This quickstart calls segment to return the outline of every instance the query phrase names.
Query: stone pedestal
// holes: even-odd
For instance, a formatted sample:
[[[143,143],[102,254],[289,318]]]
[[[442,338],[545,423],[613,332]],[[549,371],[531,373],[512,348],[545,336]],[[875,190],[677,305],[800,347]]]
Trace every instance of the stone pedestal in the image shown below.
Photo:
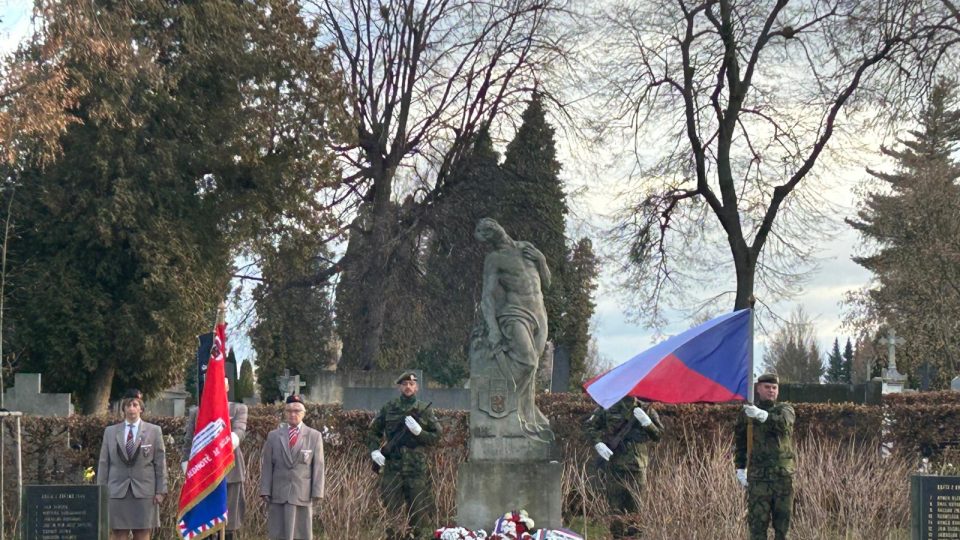
[[[534,521],[537,528],[561,528],[562,491],[561,484],[563,465],[557,461],[543,462],[514,463],[498,461],[472,461],[462,464],[458,472],[457,495],[457,524],[474,530],[480,528],[489,531],[498,517],[511,510],[525,509]]]
[[[516,396],[508,390],[508,386],[497,371],[478,367],[473,372],[482,374],[471,377],[471,396],[469,458],[459,469],[457,487],[457,524],[472,529],[491,530],[496,519],[509,511],[522,509],[527,511],[538,527],[557,528],[562,526],[561,482],[563,469],[558,446],[553,442],[546,442],[523,435],[517,413]]]

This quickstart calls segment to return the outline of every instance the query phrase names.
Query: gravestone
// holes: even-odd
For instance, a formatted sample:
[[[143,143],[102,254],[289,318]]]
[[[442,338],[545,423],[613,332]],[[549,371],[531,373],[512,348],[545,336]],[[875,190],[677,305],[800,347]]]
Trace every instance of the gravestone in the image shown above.
[[[936,366],[931,365],[928,361],[924,361],[918,370],[920,391],[929,391],[931,388],[937,376],[937,370]]]
[[[960,392],[960,376],[958,376],[951,380],[951,390]]]
[[[960,538],[960,476],[918,475],[911,475],[911,540],[939,540]]]
[[[19,411],[24,414],[40,416],[69,416],[74,413],[70,398],[71,393],[41,393],[41,374],[35,373],[15,373],[14,378],[14,386],[4,393],[4,406],[9,410]]]
[[[24,485],[23,504],[24,520],[22,524],[22,539],[27,540],[106,540],[108,536],[107,509],[107,494],[105,486],[95,485]]]
[[[493,247],[484,263],[481,309],[483,316],[471,333],[468,355],[470,362],[469,456],[458,470],[457,493],[457,524],[472,529],[489,529],[497,518],[512,510],[525,509],[539,527],[561,528],[561,481],[563,469],[552,429],[535,402],[538,365],[546,345],[547,323],[542,291],[549,286],[550,274],[543,256],[532,244],[513,240],[495,221],[487,218],[478,223],[474,236]]]
[[[288,369],[284,369],[283,375],[277,377],[278,388],[282,394],[284,401],[291,395],[300,393],[300,389],[307,384],[301,381],[299,375],[295,375],[291,376]]]
[[[553,359],[553,374],[551,391],[556,393],[569,391],[571,366],[570,353],[569,347],[561,344],[555,348]]]

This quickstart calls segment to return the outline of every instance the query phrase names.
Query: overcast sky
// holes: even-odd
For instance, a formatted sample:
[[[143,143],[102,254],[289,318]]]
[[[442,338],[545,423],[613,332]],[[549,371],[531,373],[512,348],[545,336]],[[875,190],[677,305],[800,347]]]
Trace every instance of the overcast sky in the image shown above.
[[[850,169],[851,173],[846,179],[832,183],[829,198],[839,209],[835,237],[816,246],[819,254],[819,268],[810,274],[807,284],[795,299],[772,306],[779,316],[786,317],[795,304],[802,304],[815,323],[817,336],[822,350],[826,351],[837,336],[843,341],[847,335],[841,327],[842,319],[840,302],[846,292],[862,287],[868,283],[870,274],[850,260],[854,247],[858,242],[857,236],[841,219],[852,215],[856,202],[853,189],[864,176],[862,163]],[[612,285],[609,267],[605,272],[598,292],[595,331],[601,354],[614,365],[621,363],[653,344],[654,333],[628,321],[620,296]],[[580,193],[571,200],[574,216],[571,220],[572,235],[593,234],[620,202],[615,197],[619,180],[615,178],[600,178],[587,167],[580,167],[566,159],[563,176],[569,191]],[[30,28],[30,2],[26,0],[0,0],[0,53],[8,52],[18,40],[27,35]],[[682,314],[673,314],[663,332],[668,335],[683,331],[691,324]],[[234,334],[233,344],[239,347],[238,357],[247,357],[250,345]],[[760,365],[763,349],[763,337],[758,335],[756,364]],[[558,146],[563,147],[568,143],[564,140],[562,130],[558,130]],[[709,297],[712,291],[701,291],[704,297]],[[731,272],[730,283],[734,280]]]

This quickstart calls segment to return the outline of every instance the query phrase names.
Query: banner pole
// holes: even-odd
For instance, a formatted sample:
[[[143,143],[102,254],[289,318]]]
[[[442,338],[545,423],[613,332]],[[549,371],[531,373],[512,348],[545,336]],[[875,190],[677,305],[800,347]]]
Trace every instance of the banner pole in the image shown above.
[[[750,307],[749,338],[748,349],[749,368],[748,375],[747,402],[752,405],[754,402],[754,337],[755,305],[756,299],[752,294],[748,300]],[[747,425],[746,442],[747,456],[746,465],[748,469],[752,452],[753,440],[753,422],[751,418],[747,418]]]

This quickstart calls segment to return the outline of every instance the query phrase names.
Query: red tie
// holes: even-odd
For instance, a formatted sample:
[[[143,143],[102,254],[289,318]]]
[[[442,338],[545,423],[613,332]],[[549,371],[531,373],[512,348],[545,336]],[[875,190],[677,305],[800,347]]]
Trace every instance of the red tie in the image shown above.
[[[133,425],[128,423],[128,432],[126,440],[126,450],[128,458],[131,457],[134,451]]]
[[[289,445],[291,449],[296,443],[298,439],[299,427],[291,427],[289,431]]]

